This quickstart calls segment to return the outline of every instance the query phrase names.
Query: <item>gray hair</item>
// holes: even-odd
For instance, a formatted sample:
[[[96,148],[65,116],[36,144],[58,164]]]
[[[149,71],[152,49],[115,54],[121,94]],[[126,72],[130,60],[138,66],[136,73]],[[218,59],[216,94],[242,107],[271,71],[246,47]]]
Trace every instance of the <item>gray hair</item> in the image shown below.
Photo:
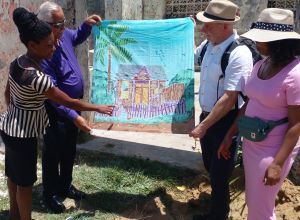
[[[47,1],[43,3],[42,3],[39,8],[38,13],[38,17],[39,19],[49,23],[53,22],[53,13],[61,9],[61,7],[57,4],[54,2]]]

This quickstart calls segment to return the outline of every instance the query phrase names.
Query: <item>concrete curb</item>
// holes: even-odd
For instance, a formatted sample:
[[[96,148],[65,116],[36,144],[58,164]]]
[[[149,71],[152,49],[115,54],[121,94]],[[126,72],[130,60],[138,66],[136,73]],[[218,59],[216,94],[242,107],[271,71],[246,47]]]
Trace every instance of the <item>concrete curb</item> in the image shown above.
[[[77,148],[112,154],[122,156],[132,156],[151,160],[169,164],[173,166],[177,166],[200,171],[204,171],[201,154],[199,151],[199,143],[197,143],[197,147],[194,151],[192,148],[195,143],[193,138],[189,138],[187,134],[169,134],[157,133],[135,132],[115,131],[93,130],[92,134],[98,138],[96,138],[83,144],[79,144]]]
[[[85,150],[101,152],[120,156],[133,157],[154,161],[157,161],[171,165],[190,169],[198,171],[204,172],[204,168],[198,142],[197,140],[197,146],[195,150],[192,149],[195,144],[194,140],[185,134],[169,134],[157,133],[135,132],[115,131],[93,130],[93,135],[95,138],[85,143],[77,145],[78,150]],[[0,136],[0,154],[5,155],[5,150],[4,144]]]

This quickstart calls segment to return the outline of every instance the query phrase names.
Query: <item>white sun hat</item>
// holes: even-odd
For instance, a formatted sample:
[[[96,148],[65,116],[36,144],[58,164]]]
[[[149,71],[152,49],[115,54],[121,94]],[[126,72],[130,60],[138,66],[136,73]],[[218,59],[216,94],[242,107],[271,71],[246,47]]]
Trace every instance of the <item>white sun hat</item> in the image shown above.
[[[251,30],[241,35],[243,37],[248,38],[254,41],[259,42],[268,42],[286,39],[300,39],[300,34],[294,31],[294,16],[291,10],[275,8],[267,8],[261,12],[257,21],[253,26]]]

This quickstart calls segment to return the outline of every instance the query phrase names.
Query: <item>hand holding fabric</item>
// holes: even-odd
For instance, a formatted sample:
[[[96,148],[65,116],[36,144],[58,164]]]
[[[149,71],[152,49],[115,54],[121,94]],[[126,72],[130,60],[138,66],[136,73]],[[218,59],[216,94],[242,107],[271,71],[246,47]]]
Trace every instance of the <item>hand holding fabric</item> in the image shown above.
[[[196,27],[196,23],[195,16],[194,15],[190,15],[189,17],[192,21],[194,25],[194,27]]]
[[[92,26],[93,25],[100,23],[102,20],[100,16],[95,14],[92,15],[86,18],[85,23]]]

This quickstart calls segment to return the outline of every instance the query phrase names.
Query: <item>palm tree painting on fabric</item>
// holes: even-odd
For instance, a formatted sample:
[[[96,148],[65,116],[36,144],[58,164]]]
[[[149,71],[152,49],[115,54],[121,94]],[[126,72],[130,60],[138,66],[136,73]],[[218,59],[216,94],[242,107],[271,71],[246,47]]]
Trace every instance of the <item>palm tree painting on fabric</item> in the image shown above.
[[[102,65],[104,65],[105,59],[105,55],[107,52],[107,60],[108,64],[107,75],[107,94],[110,94],[111,86],[111,74],[112,58],[114,58],[120,62],[132,62],[132,55],[125,47],[126,45],[138,43],[134,38],[124,37],[124,33],[128,32],[129,27],[125,25],[121,25],[117,24],[117,21],[110,21],[107,26],[103,25],[97,26],[100,33],[97,37],[95,47],[99,49],[96,52],[96,59],[100,61]]]
[[[119,127],[123,129],[138,130],[142,128],[146,130],[154,128],[160,131],[173,130],[177,132],[183,130],[188,131],[187,126],[194,125],[193,116],[194,90],[193,84],[194,76],[193,52],[194,42],[193,40],[194,28],[192,21],[188,18],[181,19],[151,20],[120,20],[116,21],[106,20],[102,21],[100,26],[93,26],[94,46],[94,51],[91,87],[91,102],[97,104],[110,104],[115,106],[111,117],[100,114],[95,114],[94,121],[100,128],[105,128],[113,123],[115,128]]]

